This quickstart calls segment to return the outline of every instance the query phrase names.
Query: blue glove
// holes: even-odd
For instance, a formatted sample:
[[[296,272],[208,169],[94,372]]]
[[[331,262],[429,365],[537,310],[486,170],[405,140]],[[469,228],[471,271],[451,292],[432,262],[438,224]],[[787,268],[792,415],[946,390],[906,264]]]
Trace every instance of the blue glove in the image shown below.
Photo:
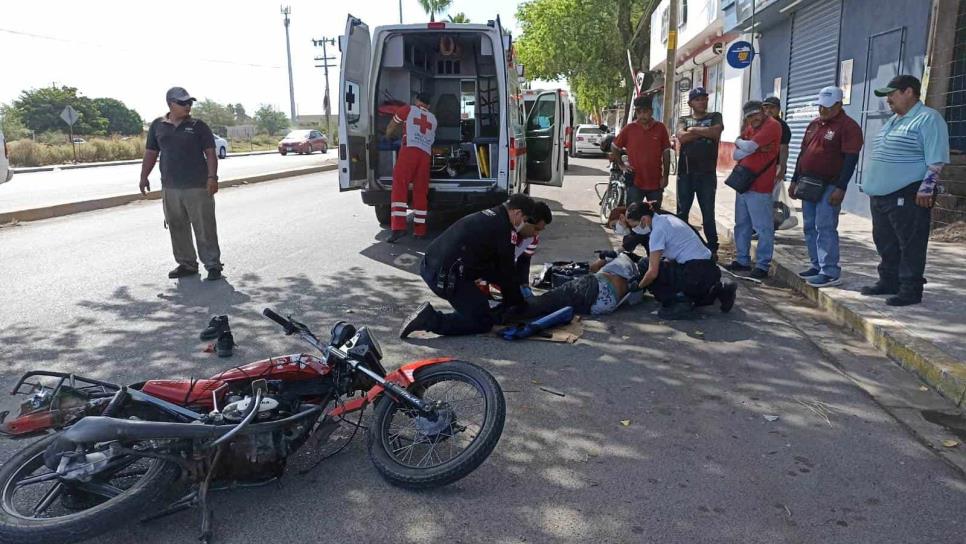
[[[520,289],[522,295],[525,299],[530,298],[534,296],[532,289],[528,286],[521,286]]]

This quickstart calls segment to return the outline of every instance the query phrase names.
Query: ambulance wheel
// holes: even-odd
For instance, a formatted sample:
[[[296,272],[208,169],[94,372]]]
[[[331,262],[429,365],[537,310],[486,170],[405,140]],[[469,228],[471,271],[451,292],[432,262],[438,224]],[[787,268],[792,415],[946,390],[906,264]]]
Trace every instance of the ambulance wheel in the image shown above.
[[[376,217],[378,221],[381,226],[388,226],[390,222],[391,212],[390,205],[378,205],[378,204],[374,206]]]

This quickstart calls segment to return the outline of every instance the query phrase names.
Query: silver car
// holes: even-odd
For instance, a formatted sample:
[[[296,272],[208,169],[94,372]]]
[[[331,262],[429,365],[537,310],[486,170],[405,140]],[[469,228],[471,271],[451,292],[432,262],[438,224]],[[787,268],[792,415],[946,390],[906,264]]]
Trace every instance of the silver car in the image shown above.
[[[12,178],[14,173],[12,167],[11,169],[7,158],[8,148],[2,133],[0,133],[0,183],[4,183],[9,182]]]

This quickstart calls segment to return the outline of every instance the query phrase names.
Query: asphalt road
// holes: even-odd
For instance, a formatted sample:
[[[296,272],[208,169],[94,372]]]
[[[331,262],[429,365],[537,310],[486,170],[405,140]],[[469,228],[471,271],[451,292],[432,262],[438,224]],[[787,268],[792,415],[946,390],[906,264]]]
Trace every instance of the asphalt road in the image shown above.
[[[692,321],[660,322],[653,301],[585,322],[585,335],[574,345],[530,341],[511,343],[492,337],[438,338],[427,335],[400,342],[394,335],[401,320],[420,301],[434,298],[414,272],[425,241],[392,246],[357,193],[338,193],[334,172],[225,190],[218,195],[218,217],[227,282],[171,281],[164,275],[174,265],[158,201],[0,229],[0,389],[7,390],[20,373],[33,368],[69,370],[121,383],[156,377],[207,376],[227,367],[301,348],[259,314],[266,305],[298,317],[323,332],[339,318],[371,326],[381,338],[388,368],[426,356],[452,355],[479,363],[494,373],[507,393],[507,427],[495,453],[474,474],[444,489],[415,493],[390,487],[377,476],[361,440],[305,477],[290,470],[281,484],[213,494],[218,542],[355,542],[572,543],[800,543],[963,542],[966,537],[966,480],[895,419],[894,411],[946,405],[906,373],[856,339],[837,332],[803,301],[778,288],[741,285],[736,309],[727,316],[707,307]],[[589,257],[590,251],[613,243],[597,224],[592,183],[606,178],[599,159],[573,160],[564,189],[533,189],[554,208],[554,217],[534,261]],[[199,513],[186,512],[161,521],[116,532],[98,542],[147,544],[194,541]],[[228,312],[239,347],[230,361],[204,353],[196,336],[210,315]],[[2,442],[0,459],[6,459],[19,444]],[[834,346],[843,357],[831,357],[823,346]],[[305,455],[293,464],[306,467]]]
[[[30,209],[120,195],[137,193],[141,164],[131,164],[16,174],[10,182],[0,185],[0,213]],[[331,150],[325,154],[300,155],[290,154],[284,157],[278,154],[242,156],[231,156],[219,161],[219,176],[223,180],[322,164],[325,160],[335,160],[335,152]],[[153,189],[160,189],[159,165],[150,177]]]

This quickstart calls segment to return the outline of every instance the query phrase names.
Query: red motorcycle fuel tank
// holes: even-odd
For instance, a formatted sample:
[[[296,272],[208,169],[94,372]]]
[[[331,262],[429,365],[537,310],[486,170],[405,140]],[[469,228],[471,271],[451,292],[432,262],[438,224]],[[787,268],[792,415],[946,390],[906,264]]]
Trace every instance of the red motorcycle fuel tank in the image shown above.
[[[205,379],[197,380],[188,379],[184,380],[152,380],[145,382],[141,390],[145,393],[180,406],[197,406],[209,409],[214,409],[212,393],[227,382],[215,379]],[[220,403],[228,389],[224,388],[217,393]]]
[[[329,373],[330,367],[317,357],[309,354],[294,354],[269,358],[254,362],[247,365],[227,370],[210,378],[229,382],[258,379],[262,378],[272,380],[297,381],[312,380]]]

